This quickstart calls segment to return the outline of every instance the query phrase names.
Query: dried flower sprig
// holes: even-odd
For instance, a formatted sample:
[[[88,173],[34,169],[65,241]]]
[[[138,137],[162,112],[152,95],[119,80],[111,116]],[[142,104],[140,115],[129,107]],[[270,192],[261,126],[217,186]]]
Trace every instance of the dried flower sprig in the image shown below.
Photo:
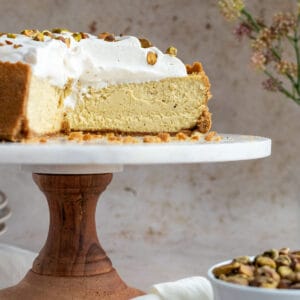
[[[263,72],[268,77],[262,84],[265,89],[274,92],[280,92],[300,105],[300,12],[300,0],[296,0],[298,9],[296,14],[279,12],[274,15],[271,23],[268,27],[264,21],[255,17],[247,9],[243,0],[220,0],[218,2],[221,12],[226,19],[230,21],[235,21],[239,24],[233,32],[240,41],[245,37],[249,39],[252,51],[251,61],[255,68]],[[291,56],[288,51],[292,49],[294,55]]]

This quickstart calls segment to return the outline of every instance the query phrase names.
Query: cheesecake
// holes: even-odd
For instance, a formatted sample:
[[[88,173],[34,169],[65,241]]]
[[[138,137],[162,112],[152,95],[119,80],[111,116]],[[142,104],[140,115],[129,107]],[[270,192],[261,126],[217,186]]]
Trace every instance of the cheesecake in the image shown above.
[[[183,130],[197,130],[202,133],[207,133],[211,127],[211,115],[207,105],[210,98],[210,84],[200,62],[187,66],[176,57],[177,51],[173,46],[163,52],[153,46],[150,41],[130,36],[117,36],[107,33],[96,35],[59,29],[49,31],[25,30],[19,34],[1,32],[0,41],[0,140],[17,141],[29,138],[68,133],[73,131],[92,132],[119,133],[131,135],[140,135],[166,133],[175,134]]]

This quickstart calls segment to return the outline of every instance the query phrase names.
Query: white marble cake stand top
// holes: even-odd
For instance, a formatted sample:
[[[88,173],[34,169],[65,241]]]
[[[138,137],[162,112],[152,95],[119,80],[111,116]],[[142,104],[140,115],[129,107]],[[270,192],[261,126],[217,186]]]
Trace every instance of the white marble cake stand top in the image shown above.
[[[94,140],[82,143],[57,138],[49,139],[47,143],[43,144],[39,143],[0,143],[0,164],[7,164],[22,165],[22,167],[33,172],[48,173],[64,173],[68,174],[117,172],[122,170],[124,165],[170,164],[187,163],[200,163],[232,161],[256,159],[266,157],[271,154],[271,140],[267,138],[241,135],[221,134],[223,139],[219,142],[207,142],[202,140],[195,142],[176,142],[149,144],[144,143],[130,144],[117,144],[109,143],[103,139],[99,140]]]

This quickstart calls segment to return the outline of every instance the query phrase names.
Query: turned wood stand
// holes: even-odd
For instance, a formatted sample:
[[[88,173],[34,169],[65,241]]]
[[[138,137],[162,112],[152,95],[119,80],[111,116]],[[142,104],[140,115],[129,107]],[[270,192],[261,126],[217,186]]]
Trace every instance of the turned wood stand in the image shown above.
[[[97,299],[110,300],[127,300],[145,293],[136,289],[128,287],[121,279],[98,241],[95,222],[95,211],[99,196],[106,188],[112,179],[112,174],[67,175],[33,174],[33,179],[47,198],[50,212],[50,223],[48,237],[45,245],[34,262],[32,269],[20,283],[16,286],[0,291],[0,300],[51,300],[55,299],[64,300],[93,300]]]
[[[222,134],[222,141],[215,143],[208,143],[203,139],[197,142],[174,142],[159,144],[147,144],[139,143],[131,145],[124,145],[112,144],[104,140],[93,140],[82,144],[69,141],[63,138],[51,138],[44,144],[0,143],[0,164],[19,164],[24,169],[33,173],[33,178],[41,190],[45,194],[49,205],[50,215],[50,222],[48,238],[44,247],[35,261],[32,268],[21,282],[17,285],[8,289],[0,290],[0,300],[128,300],[136,296],[143,295],[141,291],[127,286],[120,278],[98,241],[95,223],[95,211],[98,198],[110,182],[112,178],[112,173],[121,171],[124,165],[196,163],[201,163],[255,159],[271,155],[271,140],[260,137]]]

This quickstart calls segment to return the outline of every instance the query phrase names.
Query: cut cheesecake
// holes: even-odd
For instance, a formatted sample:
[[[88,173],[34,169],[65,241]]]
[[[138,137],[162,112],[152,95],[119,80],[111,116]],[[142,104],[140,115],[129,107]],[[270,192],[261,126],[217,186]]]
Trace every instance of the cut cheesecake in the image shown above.
[[[41,136],[73,131],[96,132],[115,132],[127,134],[157,134],[162,132],[175,133],[187,129],[195,129],[206,134],[211,128],[211,117],[207,105],[210,95],[210,85],[200,63],[187,67],[170,51],[165,54],[156,48],[151,46],[149,42],[132,37],[116,37],[102,33],[98,37],[86,34],[55,30],[52,32],[24,31],[21,35],[6,34],[0,37],[0,85],[0,139],[14,141],[35,136]]]
[[[192,75],[184,78],[172,78],[138,84],[132,83],[115,86],[111,86],[99,90],[91,89],[76,106],[73,110],[69,110],[66,114],[66,120],[68,125],[71,130],[82,131],[115,131],[123,133],[131,133],[140,134],[165,132],[174,133],[184,129],[188,129],[196,127],[200,116],[207,111],[207,97],[205,94],[207,89],[204,85],[200,76],[196,75]],[[205,125],[207,128],[203,130],[207,132],[210,126]]]

